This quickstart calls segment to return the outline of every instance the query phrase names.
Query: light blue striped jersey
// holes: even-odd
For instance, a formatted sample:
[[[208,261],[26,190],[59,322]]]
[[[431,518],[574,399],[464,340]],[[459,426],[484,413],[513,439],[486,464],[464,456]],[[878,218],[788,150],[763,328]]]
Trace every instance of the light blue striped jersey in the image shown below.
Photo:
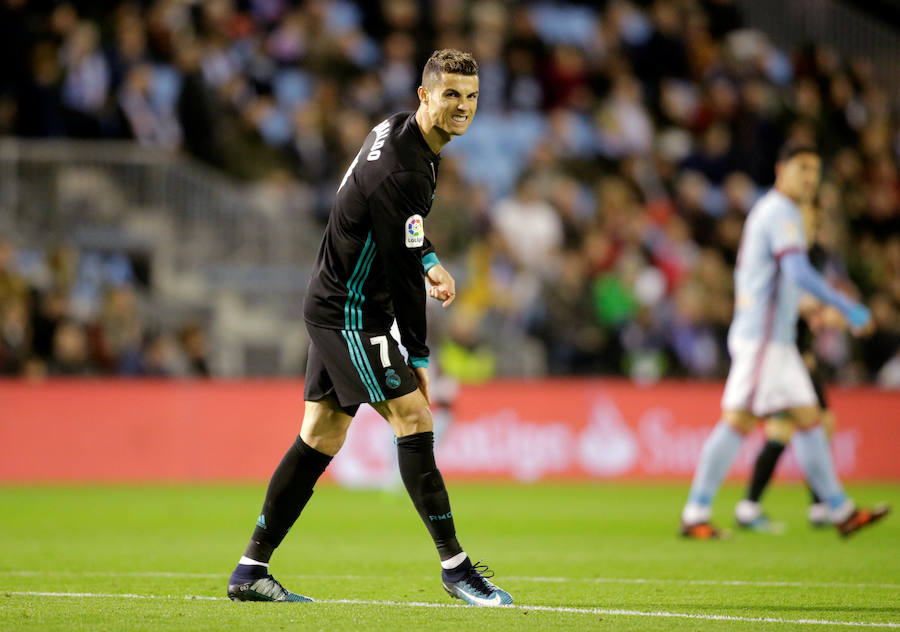
[[[784,276],[779,267],[779,258],[791,251],[806,252],[806,243],[800,210],[792,200],[777,190],[773,189],[758,200],[749,213],[744,225],[734,276],[735,286],[735,311],[729,335],[751,340],[760,340],[790,343],[795,341],[799,299],[802,294],[801,288]]]

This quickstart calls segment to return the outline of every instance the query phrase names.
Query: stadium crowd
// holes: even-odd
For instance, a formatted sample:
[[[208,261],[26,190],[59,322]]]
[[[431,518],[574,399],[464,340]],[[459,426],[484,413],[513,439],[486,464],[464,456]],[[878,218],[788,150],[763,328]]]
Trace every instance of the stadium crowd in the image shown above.
[[[201,323],[186,321],[173,331],[154,327],[146,322],[141,305],[145,300],[128,259],[116,256],[102,257],[67,246],[50,248],[44,257],[28,251],[17,252],[14,243],[0,236],[0,376],[18,375],[35,379],[51,376],[80,376],[105,375],[168,377],[173,376],[206,376],[210,374],[206,332]]]
[[[877,327],[873,336],[856,341],[837,328],[820,330],[814,349],[839,380],[900,385],[900,142],[897,105],[874,79],[870,60],[844,59],[824,44],[782,52],[761,33],[747,29],[733,0],[632,0],[525,4],[495,1],[211,0],[192,4],[175,0],[110,3],[1,0],[0,10],[0,133],[29,137],[132,138],[139,143],[182,152],[248,180],[288,181],[313,201],[307,211],[324,223],[337,184],[370,128],[388,114],[415,106],[420,67],[434,48],[452,47],[472,51],[480,64],[479,110],[468,133],[447,145],[428,232],[442,259],[457,270],[461,294],[453,309],[435,321],[435,348],[445,372],[470,382],[508,374],[623,374],[648,381],[667,376],[723,377],[728,367],[725,336],[732,312],[732,274],[744,216],[773,180],[776,150],[787,140],[815,142],[826,160],[816,241],[829,253],[825,274],[870,304]],[[95,285],[92,306],[78,311],[72,274],[49,252],[49,281],[35,290],[18,272],[13,241],[0,246],[0,366],[3,372],[206,374],[204,328],[191,324],[180,335],[147,333],[140,323],[140,296],[127,272],[109,272],[109,280]],[[78,370],[68,362],[74,348],[81,350]]]

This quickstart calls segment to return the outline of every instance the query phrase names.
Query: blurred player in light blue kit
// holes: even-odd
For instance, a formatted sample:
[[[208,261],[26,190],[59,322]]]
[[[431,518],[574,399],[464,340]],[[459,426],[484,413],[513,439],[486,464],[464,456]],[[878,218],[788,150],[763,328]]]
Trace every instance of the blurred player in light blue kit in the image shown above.
[[[778,154],[775,186],[753,206],[745,222],[735,273],[735,312],[727,340],[732,361],[722,400],[723,417],[704,444],[686,505],[681,516],[681,535],[702,539],[721,537],[721,532],[711,524],[711,503],[738,452],[744,437],[763,419],[777,415],[787,419],[797,427],[793,440],[796,457],[816,493],[828,503],[830,520],[842,535],[848,535],[884,517],[890,509],[885,505],[861,510],[848,498],[837,477],[824,431],[820,423],[821,413],[811,379],[795,343],[799,301],[804,290],[841,311],[854,333],[863,333],[872,321],[869,312],[864,306],[832,288],[810,264],[799,205],[813,201],[821,178],[821,159],[814,147],[807,145],[787,145]]]
[[[762,508],[761,499],[774,474],[775,469],[795,430],[795,426],[790,420],[775,416],[766,420],[764,427],[766,442],[756,458],[750,483],[745,496],[735,507],[735,522],[739,527],[760,532],[778,534],[785,530],[785,524],[771,521]],[[825,306],[806,292],[800,300],[797,344],[809,372],[821,411],[820,422],[830,440],[836,429],[836,418],[826,393],[827,371],[815,353],[815,338],[822,332],[846,329],[846,322],[838,308]],[[822,231],[822,209],[813,203],[801,205],[805,233],[809,245],[808,256],[812,265],[832,282],[837,282],[846,288],[850,282],[844,273],[843,266],[837,265],[834,256],[819,239]],[[810,524],[816,527],[830,527],[829,506],[810,488],[812,501],[807,513]]]

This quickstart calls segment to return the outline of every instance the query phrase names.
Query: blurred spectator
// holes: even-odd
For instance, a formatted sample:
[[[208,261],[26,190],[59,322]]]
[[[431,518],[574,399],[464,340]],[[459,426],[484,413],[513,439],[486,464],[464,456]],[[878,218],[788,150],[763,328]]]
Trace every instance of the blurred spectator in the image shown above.
[[[36,294],[31,318],[32,324],[32,352],[45,362],[49,362],[53,355],[53,343],[57,329],[66,317],[69,311],[69,305],[67,295],[61,290],[55,289],[42,294]]]
[[[53,339],[53,354],[48,365],[48,371],[50,375],[67,377],[74,376],[84,376],[93,373],[90,362],[87,335],[82,326],[73,321],[67,320],[59,324],[55,331]]]
[[[604,357],[603,349],[609,335],[607,329],[600,326],[589,293],[589,278],[587,274],[587,262],[578,250],[567,250],[562,256],[558,274],[545,280],[538,303],[540,312],[533,327],[534,334],[543,342],[547,355],[547,366],[550,374],[588,374],[598,372],[603,366]]]
[[[161,378],[182,376],[186,373],[183,358],[177,342],[171,335],[161,333],[147,335],[141,348],[139,374],[143,376]]]
[[[643,104],[640,85],[632,76],[624,74],[617,78],[613,86],[610,98],[604,101],[597,113],[597,125],[599,133],[600,153],[612,159],[644,154],[651,149],[653,137],[653,124]]]
[[[682,37],[683,23],[677,4],[666,0],[653,1],[650,12],[651,23],[649,32],[643,37],[634,39],[628,52],[636,75],[647,83],[653,94],[657,94],[660,80],[665,77],[687,78],[689,71],[687,48]]]
[[[431,211],[428,217],[428,238],[445,259],[455,259],[463,255],[480,232],[486,229],[488,210],[479,209],[477,199],[474,195],[466,190],[466,185],[459,170],[459,164],[450,157],[441,161],[439,179]]]
[[[137,309],[137,298],[134,288],[128,285],[122,285],[108,289],[97,323],[96,340],[96,356],[106,371],[127,375],[137,375],[142,373],[142,351],[143,325]]]
[[[867,377],[872,378],[876,377],[886,364],[894,358],[900,351],[900,315],[893,301],[885,294],[879,294],[871,299],[870,305],[877,330],[873,335],[863,339],[862,357]]]
[[[71,135],[81,137],[92,137],[100,135],[103,128],[103,118],[110,85],[110,73],[108,64],[100,49],[100,37],[97,25],[88,21],[82,21],[73,29],[64,42],[61,52],[62,65],[65,70],[62,89],[62,101],[66,108],[67,128]]]
[[[52,42],[42,41],[34,46],[29,52],[28,57],[30,72],[26,78],[21,80],[14,122],[10,126],[15,133],[28,137],[59,136],[66,134],[67,126],[63,106],[61,87],[62,71],[58,63],[58,49]]]
[[[188,374],[197,377],[209,377],[211,373],[208,362],[208,340],[205,332],[197,323],[188,323],[181,328],[180,335],[180,341],[186,361]]]
[[[682,164],[682,168],[695,171],[705,176],[707,180],[716,185],[720,185],[732,170],[734,166],[734,160],[731,154],[731,149],[733,142],[731,134],[727,126],[722,123],[716,123],[709,126],[703,134],[697,147],[697,151],[689,156]]]
[[[154,76],[154,70],[150,65],[142,64],[131,67],[126,73],[124,83],[118,94],[119,103],[132,135],[140,144],[160,147],[165,149],[174,150],[181,144],[181,129],[173,112],[167,106],[156,103],[152,91]]]
[[[671,323],[670,336],[672,348],[678,361],[686,370],[688,374],[701,377],[715,377],[722,369],[718,332],[711,326],[706,312],[707,306],[704,302],[706,298],[703,287],[696,283],[686,283],[677,291],[675,298],[675,313]]]
[[[554,209],[542,196],[532,174],[526,172],[517,182],[513,196],[498,201],[492,212],[492,219],[495,229],[503,240],[515,263],[525,269],[543,273],[549,268],[556,251],[562,244],[564,235],[561,219]]]
[[[212,86],[207,84],[201,72],[201,54],[199,46],[192,41],[181,41],[175,61],[182,74],[182,88],[176,104],[176,110],[182,131],[185,149],[194,156],[214,166],[225,167],[222,143],[223,132],[221,128],[223,121],[222,106]]]
[[[171,329],[160,329],[151,335],[146,334],[139,290],[132,282],[130,268],[123,268],[116,256],[100,256],[96,253],[83,253],[70,246],[54,247],[43,257],[27,251],[16,257],[17,251],[9,237],[0,241],[0,376],[19,376],[35,379],[52,376],[112,375],[173,377],[186,375],[210,376],[208,343],[204,326],[191,321]],[[27,262],[20,266],[16,260]]]
[[[15,267],[15,250],[12,240],[0,234],[0,305],[4,304],[8,301],[23,297],[27,292],[28,287],[26,281],[18,272]]]
[[[29,327],[29,318],[26,300],[22,296],[17,296],[0,303],[0,375],[8,376],[21,374],[29,355],[30,332]]]
[[[496,356],[482,339],[480,318],[471,310],[461,309],[455,312],[451,318],[448,336],[437,351],[440,365],[444,374],[464,383],[477,383],[489,380],[496,375]]]

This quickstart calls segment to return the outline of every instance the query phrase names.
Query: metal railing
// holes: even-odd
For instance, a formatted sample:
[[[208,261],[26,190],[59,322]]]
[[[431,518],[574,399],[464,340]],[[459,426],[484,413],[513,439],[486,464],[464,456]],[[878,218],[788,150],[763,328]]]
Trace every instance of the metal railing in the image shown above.
[[[158,325],[175,324],[187,314],[202,314],[213,340],[211,361],[218,375],[244,375],[297,372],[304,345],[299,308],[321,232],[308,207],[308,195],[303,188],[285,188],[284,184],[245,184],[201,164],[126,142],[54,140],[48,142],[0,137],[0,231],[12,234],[21,246],[41,249],[64,242],[88,251],[126,254],[144,260],[150,270],[150,319]]]
[[[32,141],[0,138],[0,228],[11,230],[30,241],[67,240],[103,241],[104,237],[126,239],[150,223],[171,237],[176,268],[190,269],[217,264],[277,265],[309,263],[320,231],[305,209],[298,209],[290,198],[291,193],[275,194],[264,185],[246,185],[193,161],[150,150],[128,142]]]
[[[900,36],[897,29],[835,0],[736,0],[749,27],[763,31],[778,46],[787,50],[794,50],[810,42],[826,43],[847,59],[858,58],[867,60],[872,64],[874,74],[882,87],[889,92],[889,98],[895,103],[900,97]]]

